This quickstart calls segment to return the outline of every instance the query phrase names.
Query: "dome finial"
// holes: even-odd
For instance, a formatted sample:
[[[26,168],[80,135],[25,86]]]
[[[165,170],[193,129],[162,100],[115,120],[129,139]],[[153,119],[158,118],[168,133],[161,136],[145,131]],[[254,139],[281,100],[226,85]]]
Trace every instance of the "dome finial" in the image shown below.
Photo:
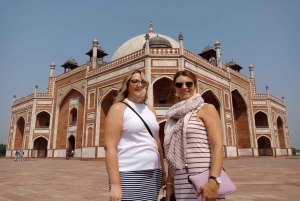
[[[149,33],[153,33],[153,27],[152,20],[150,20],[150,26]]]

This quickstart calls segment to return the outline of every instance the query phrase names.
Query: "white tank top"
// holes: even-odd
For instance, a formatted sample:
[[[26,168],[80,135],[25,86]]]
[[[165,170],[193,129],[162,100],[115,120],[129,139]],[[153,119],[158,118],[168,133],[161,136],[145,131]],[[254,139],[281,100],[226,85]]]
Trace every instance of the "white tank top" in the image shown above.
[[[117,151],[118,155],[119,170],[120,172],[127,171],[134,171],[156,169],[158,168],[161,169],[160,159],[159,155],[156,141],[159,135],[159,126],[156,120],[154,113],[144,104],[137,104],[130,101],[127,98],[126,101],[143,119],[149,127],[153,135],[153,137],[150,135],[147,129],[141,119],[128,107],[125,109],[123,119],[123,128]]]

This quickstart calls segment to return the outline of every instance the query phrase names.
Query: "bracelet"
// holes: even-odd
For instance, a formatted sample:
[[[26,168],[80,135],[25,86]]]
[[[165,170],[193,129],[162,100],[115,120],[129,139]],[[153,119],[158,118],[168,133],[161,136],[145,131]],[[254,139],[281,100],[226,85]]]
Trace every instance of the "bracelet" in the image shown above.
[[[174,183],[167,183],[167,185],[173,185],[174,187]]]

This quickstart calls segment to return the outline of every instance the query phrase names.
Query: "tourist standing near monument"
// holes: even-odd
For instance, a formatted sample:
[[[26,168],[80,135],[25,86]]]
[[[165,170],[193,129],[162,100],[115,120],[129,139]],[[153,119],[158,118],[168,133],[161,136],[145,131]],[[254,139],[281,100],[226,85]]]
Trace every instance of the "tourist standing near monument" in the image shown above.
[[[19,156],[19,154],[18,150],[16,150],[15,155],[15,157],[14,161],[17,161]]]
[[[128,73],[124,80],[113,105],[111,106],[106,119],[104,139],[106,154],[106,166],[109,178],[109,188],[110,190],[109,199],[115,201],[139,200],[156,201],[162,184],[166,182],[165,172],[163,162],[163,155],[161,145],[159,141],[159,126],[157,122],[154,108],[152,106],[145,104],[147,97],[147,92],[149,84],[143,72],[139,70],[135,69]],[[164,177],[162,181],[162,174]]]
[[[197,193],[202,195],[206,200],[223,200],[226,198],[217,198],[218,194],[219,180],[213,180],[220,176],[223,160],[222,128],[220,118],[214,106],[210,104],[206,104],[200,95],[195,93],[197,86],[197,78],[192,72],[185,70],[176,73],[173,79],[173,85],[179,100],[176,104],[171,107],[166,114],[167,120],[165,127],[165,135],[164,142],[165,154],[168,165],[168,173],[166,193],[166,200],[169,201],[171,194],[175,191],[176,201],[196,201],[197,197],[194,189],[187,179],[188,174],[186,172],[185,167],[186,163],[190,174],[197,174],[210,169],[210,176],[214,176],[204,185],[198,189]]]

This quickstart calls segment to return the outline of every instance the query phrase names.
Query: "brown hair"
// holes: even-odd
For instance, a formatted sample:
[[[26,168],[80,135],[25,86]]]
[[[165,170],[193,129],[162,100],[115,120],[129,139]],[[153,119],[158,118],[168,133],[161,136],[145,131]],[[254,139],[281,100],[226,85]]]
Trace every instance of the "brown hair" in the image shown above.
[[[180,76],[185,76],[189,77],[193,80],[194,84],[197,84],[197,79],[195,74],[187,70],[182,70],[184,71],[178,71],[174,76],[173,81],[173,85],[175,85],[176,81],[176,79]]]
[[[128,88],[129,82],[133,74],[138,73],[141,75],[142,80],[146,81],[147,83],[146,87],[145,85],[146,91],[146,93],[144,98],[143,100],[144,104],[148,98],[148,88],[149,84],[148,80],[147,80],[145,75],[141,70],[137,69],[132,69],[132,70],[128,72],[128,73],[125,77],[122,83],[122,85],[120,89],[118,91],[118,95],[116,97],[114,102],[120,102],[124,100],[124,99],[128,97]]]

